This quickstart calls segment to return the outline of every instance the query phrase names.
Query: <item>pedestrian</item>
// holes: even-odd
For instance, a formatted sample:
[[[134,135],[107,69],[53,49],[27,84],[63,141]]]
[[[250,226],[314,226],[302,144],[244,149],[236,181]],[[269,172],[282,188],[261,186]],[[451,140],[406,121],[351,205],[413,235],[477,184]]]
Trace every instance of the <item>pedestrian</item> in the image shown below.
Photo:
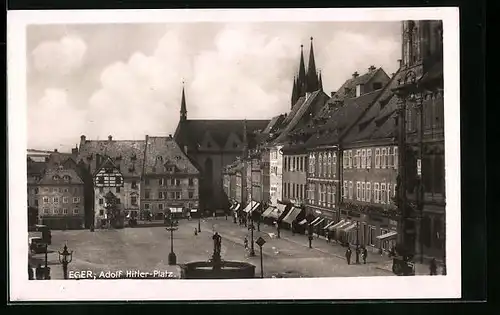
[[[35,271],[36,280],[41,280],[45,277],[42,276],[44,276],[44,272],[42,268],[40,263],[39,263],[36,268]]]
[[[331,233],[329,232],[327,232],[327,243],[331,243]]]
[[[366,264],[367,256],[368,253],[366,247],[363,246],[362,251],[362,255],[363,263]]]
[[[244,243],[245,250],[248,250],[248,240],[247,236],[245,236]]]
[[[194,235],[197,236],[198,234],[197,228],[195,226],[194,231]]]
[[[34,276],[33,269],[29,263],[28,264],[28,274],[29,280],[33,280],[34,278]]]
[[[430,263],[430,273],[431,277],[433,275],[437,275],[437,265],[435,257],[434,259],[433,257]]]
[[[347,247],[346,253],[345,254],[348,265],[350,265],[351,256],[352,254],[350,247]]]

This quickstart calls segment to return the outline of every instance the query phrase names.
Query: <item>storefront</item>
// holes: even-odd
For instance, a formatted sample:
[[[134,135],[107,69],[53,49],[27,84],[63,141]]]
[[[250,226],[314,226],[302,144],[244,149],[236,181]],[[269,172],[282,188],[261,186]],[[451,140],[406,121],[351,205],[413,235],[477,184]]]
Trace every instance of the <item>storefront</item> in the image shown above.
[[[282,222],[283,223],[284,223],[287,228],[292,229],[293,225],[304,219],[304,212],[302,208],[293,206],[286,216],[283,217]]]

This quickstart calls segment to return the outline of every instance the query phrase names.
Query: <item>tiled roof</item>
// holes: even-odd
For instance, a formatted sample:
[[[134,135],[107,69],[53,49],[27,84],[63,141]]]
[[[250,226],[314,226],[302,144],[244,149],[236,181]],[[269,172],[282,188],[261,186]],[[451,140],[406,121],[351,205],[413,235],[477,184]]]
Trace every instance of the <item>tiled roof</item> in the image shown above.
[[[75,170],[69,169],[60,168],[58,169],[52,169],[48,170],[42,178],[39,183],[41,185],[58,185],[79,184],[83,184],[83,182],[78,175]],[[69,176],[69,180],[64,180],[65,176]]]
[[[165,173],[164,166],[175,166],[180,171],[184,173],[195,174],[199,174],[198,170],[184,153],[174,139],[170,137],[148,137],[145,151],[144,170],[144,175]]]
[[[300,124],[303,119],[308,112],[312,104],[319,99],[321,95],[328,96],[319,90],[314,92],[302,103],[300,107],[296,112],[293,117],[288,123],[283,131],[274,142],[277,143],[285,141],[290,133],[295,129],[299,127],[304,127],[300,125]]]
[[[61,165],[62,165],[69,159],[73,159],[72,155],[69,153],[52,152],[48,157],[47,163],[47,167],[48,169],[57,168]]]
[[[206,133],[209,132],[211,136],[220,147],[224,147],[228,139],[229,135],[233,133],[237,135],[241,142],[243,139],[244,120],[188,120],[179,123],[174,137],[177,142],[182,145],[188,145],[189,149],[196,150],[204,138]],[[259,130],[262,131],[268,126],[270,120],[246,120],[248,134]]]
[[[353,128],[345,135],[343,142],[347,143],[364,140],[388,138],[395,136],[395,121],[391,118],[397,108],[397,98],[391,90],[396,87],[399,79],[402,74],[403,73],[398,71],[391,79],[387,85],[383,89],[379,97],[376,101]]]
[[[269,134],[280,128],[286,116],[282,114],[274,117],[273,117],[262,133],[267,134]]]
[[[332,98],[331,101],[339,100],[347,98],[351,98],[355,97],[356,89],[356,85],[363,85],[368,83],[379,71],[383,71],[382,67],[375,70],[359,76],[355,78],[351,78],[346,81],[337,91]]]
[[[369,107],[380,94],[382,90],[377,90],[362,95],[356,98],[349,98],[344,100],[344,104],[339,107],[335,107],[329,110],[328,115],[328,121],[314,134],[310,138],[306,143],[307,147],[312,147],[320,145],[335,144],[339,139],[343,135]]]
[[[82,161],[86,164],[90,164],[90,172],[93,174],[98,166],[96,164],[97,160],[96,155],[109,156],[115,165],[120,168],[120,171],[124,177],[136,177],[141,175],[143,161],[145,141],[141,140],[86,140],[84,144],[80,146],[78,155],[77,162]]]

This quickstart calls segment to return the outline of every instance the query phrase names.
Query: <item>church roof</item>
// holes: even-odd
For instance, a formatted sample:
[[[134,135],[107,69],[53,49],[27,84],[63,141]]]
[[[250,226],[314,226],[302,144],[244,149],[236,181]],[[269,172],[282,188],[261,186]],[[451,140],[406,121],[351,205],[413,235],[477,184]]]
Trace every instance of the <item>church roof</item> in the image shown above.
[[[357,77],[348,79],[336,92],[331,99],[331,103],[336,100],[341,100],[345,98],[351,98],[355,97],[356,93],[356,85],[363,85],[368,83],[381,71],[385,71],[381,68],[377,69],[366,73]]]
[[[141,175],[141,170],[143,161],[145,142],[144,140],[87,140],[80,145],[77,161],[81,161],[90,166],[90,171],[93,175],[99,165],[95,165],[100,162],[97,159],[96,155],[106,156],[110,157],[115,165],[119,167],[120,171],[124,177],[137,177]]]
[[[199,172],[197,168],[191,162],[172,137],[147,137],[147,142],[144,155],[145,156],[143,169],[144,175],[158,174],[165,173],[164,168],[166,166],[171,166],[177,168],[178,171],[190,174],[198,174]]]
[[[204,138],[206,133],[209,132],[211,136],[218,146],[224,147],[230,135],[234,134],[238,137],[240,141],[243,141],[243,130],[244,120],[187,120],[178,124],[174,138],[179,145],[186,145],[191,149],[197,149]],[[247,133],[253,133],[264,130],[271,120],[246,120],[247,128]]]

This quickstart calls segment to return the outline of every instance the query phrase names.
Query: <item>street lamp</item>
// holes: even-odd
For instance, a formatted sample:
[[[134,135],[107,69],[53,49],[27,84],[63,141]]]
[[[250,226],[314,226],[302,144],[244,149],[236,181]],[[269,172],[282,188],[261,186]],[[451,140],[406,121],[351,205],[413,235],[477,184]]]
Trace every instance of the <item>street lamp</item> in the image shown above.
[[[360,255],[359,251],[359,221],[356,221],[356,264],[358,264],[360,263],[359,258]]]
[[[309,224],[308,233],[309,248],[312,248],[313,232],[313,228],[311,224]]]
[[[62,264],[63,268],[64,279],[68,279],[68,272],[67,268],[69,263],[72,261],[72,257],[73,251],[68,251],[67,244],[65,244],[62,252],[58,252],[59,254],[59,262]]]
[[[173,232],[179,228],[173,226],[173,220],[172,215],[171,213],[170,227],[166,227],[166,231],[170,231],[171,237],[170,236],[171,242],[171,251],[168,256],[168,264],[171,265],[176,265],[176,254],[174,253],[173,246]]]
[[[198,227],[198,233],[202,232],[201,231],[201,219],[202,213],[200,210],[199,214]]]

